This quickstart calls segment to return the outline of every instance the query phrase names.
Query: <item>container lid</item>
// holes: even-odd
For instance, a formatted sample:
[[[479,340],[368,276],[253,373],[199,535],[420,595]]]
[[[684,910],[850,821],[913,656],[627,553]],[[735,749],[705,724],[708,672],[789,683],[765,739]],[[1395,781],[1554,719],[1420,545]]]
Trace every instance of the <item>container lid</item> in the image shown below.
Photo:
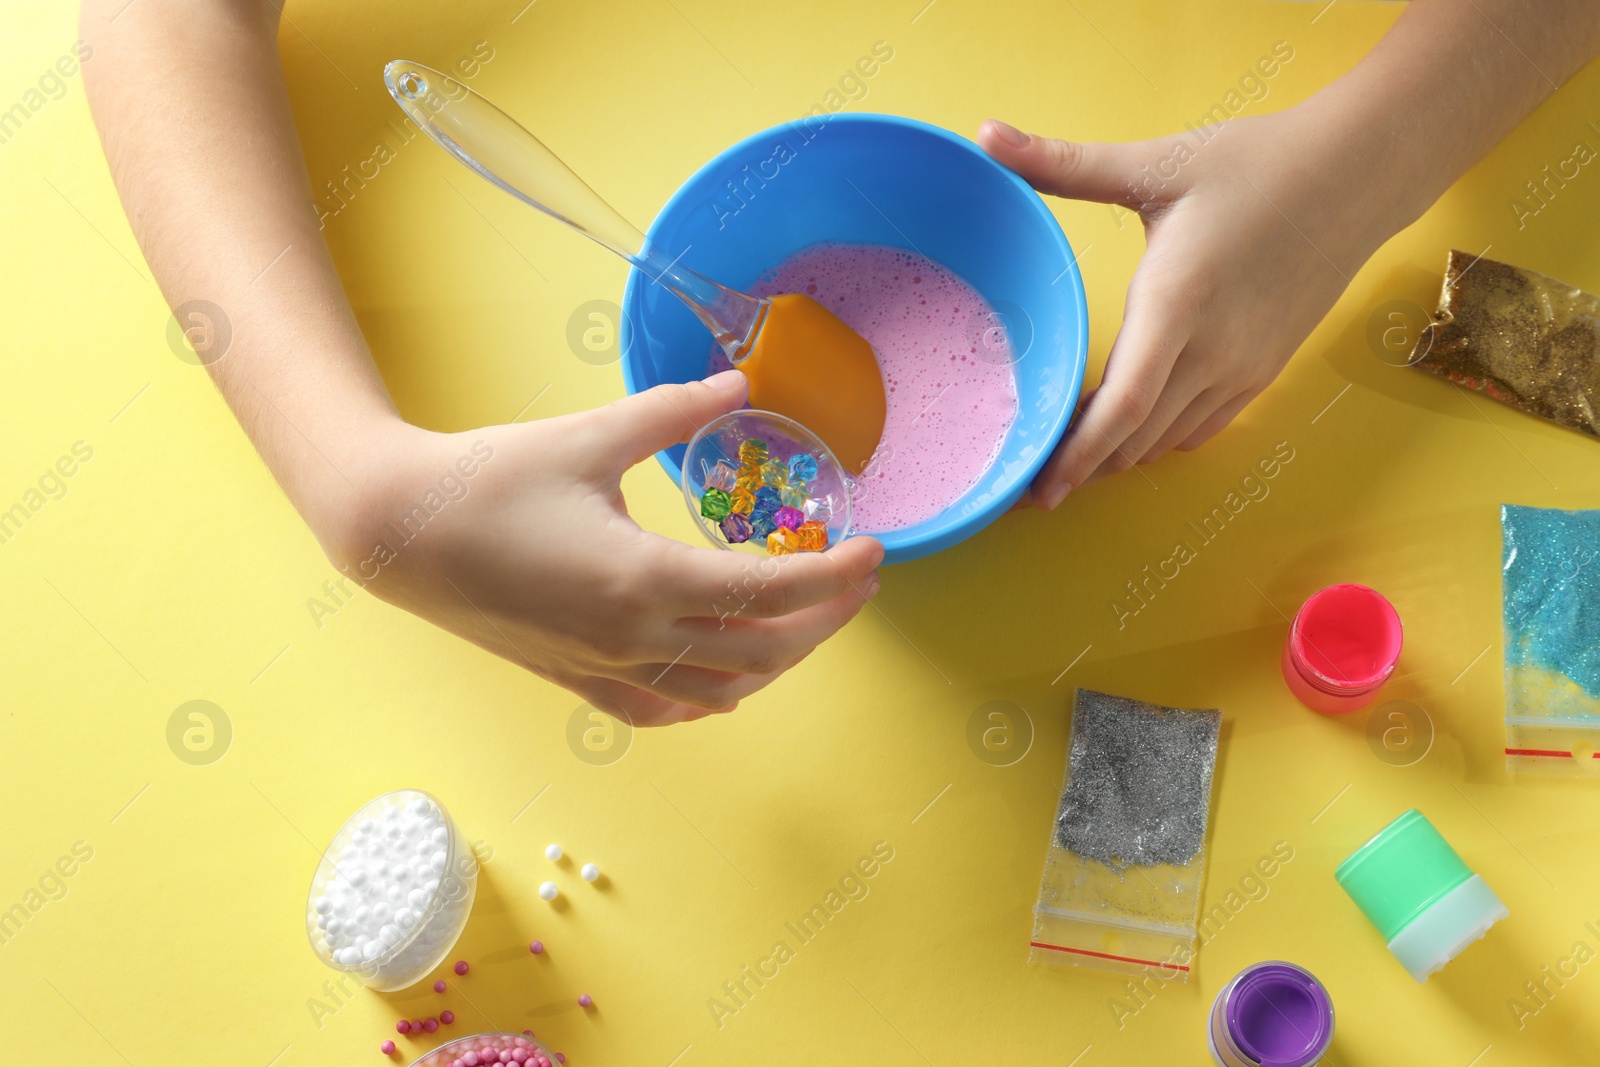
[[[1317,1061],[1332,1042],[1334,1019],[1331,997],[1317,979],[1302,968],[1289,963],[1273,962],[1257,965],[1240,975],[1227,1001],[1226,1018],[1229,1035],[1244,1054],[1263,1067],[1304,1067]]]
[[[1388,942],[1392,942],[1400,932],[1474,874],[1420,811],[1413,809],[1400,816],[1339,865],[1335,873],[1336,880]]]

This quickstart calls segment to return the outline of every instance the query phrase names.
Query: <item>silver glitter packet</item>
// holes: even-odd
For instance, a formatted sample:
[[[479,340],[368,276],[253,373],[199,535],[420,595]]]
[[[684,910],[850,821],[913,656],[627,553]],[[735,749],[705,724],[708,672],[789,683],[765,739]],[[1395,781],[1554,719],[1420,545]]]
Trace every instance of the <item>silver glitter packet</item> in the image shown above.
[[[1193,961],[1199,906],[1204,877],[1205,846],[1221,711],[1177,709],[1079,688],[1075,697],[1066,776],[1047,854],[1030,944],[1030,960],[1152,975],[1166,981],[1187,981]]]

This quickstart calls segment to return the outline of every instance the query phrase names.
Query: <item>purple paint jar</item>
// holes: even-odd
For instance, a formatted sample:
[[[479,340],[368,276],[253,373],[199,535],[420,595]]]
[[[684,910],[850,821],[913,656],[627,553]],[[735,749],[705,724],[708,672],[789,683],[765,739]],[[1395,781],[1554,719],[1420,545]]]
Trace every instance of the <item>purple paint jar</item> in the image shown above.
[[[1223,1067],[1311,1067],[1325,1054],[1333,1041],[1334,1013],[1330,996],[1320,982],[1305,969],[1283,961],[1268,961],[1246,968],[1223,988],[1212,1005],[1207,1042],[1215,1061]]]

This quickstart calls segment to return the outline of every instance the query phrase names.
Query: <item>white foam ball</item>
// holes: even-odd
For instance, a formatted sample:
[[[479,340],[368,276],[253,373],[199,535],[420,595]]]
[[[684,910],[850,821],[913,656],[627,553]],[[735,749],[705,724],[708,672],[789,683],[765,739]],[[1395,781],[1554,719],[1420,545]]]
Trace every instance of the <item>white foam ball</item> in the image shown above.
[[[587,863],[581,869],[581,876],[583,880],[590,883],[594,882],[599,878],[600,874],[599,868],[594,863]]]
[[[539,896],[546,901],[552,901],[556,899],[559,894],[559,890],[556,884],[551,881],[544,881],[539,888]]]
[[[553,862],[558,861],[563,857],[563,850],[559,844],[553,843],[546,846],[545,852],[546,858]]]

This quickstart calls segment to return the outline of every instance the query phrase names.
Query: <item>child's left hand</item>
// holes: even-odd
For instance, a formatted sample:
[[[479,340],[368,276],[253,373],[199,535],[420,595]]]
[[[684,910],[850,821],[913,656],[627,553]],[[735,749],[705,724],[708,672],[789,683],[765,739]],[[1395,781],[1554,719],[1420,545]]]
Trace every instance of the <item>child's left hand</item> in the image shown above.
[[[1194,449],[1225,426],[1271,382],[1341,294],[1356,270],[1398,226],[1386,211],[1367,208],[1375,198],[1351,194],[1364,183],[1353,157],[1340,158],[1327,131],[1292,112],[1240,119],[1204,131],[1210,141],[1191,133],[1127,144],[1077,143],[1031,136],[994,121],[985,123],[978,137],[985,150],[1047,194],[1117,204],[1138,212],[1146,228],[1147,248],[1128,288],[1123,325],[1111,349],[1101,384],[1081,401],[1077,419],[1032,488],[1033,503],[1052,509],[1073,489],[1178,449]]]

